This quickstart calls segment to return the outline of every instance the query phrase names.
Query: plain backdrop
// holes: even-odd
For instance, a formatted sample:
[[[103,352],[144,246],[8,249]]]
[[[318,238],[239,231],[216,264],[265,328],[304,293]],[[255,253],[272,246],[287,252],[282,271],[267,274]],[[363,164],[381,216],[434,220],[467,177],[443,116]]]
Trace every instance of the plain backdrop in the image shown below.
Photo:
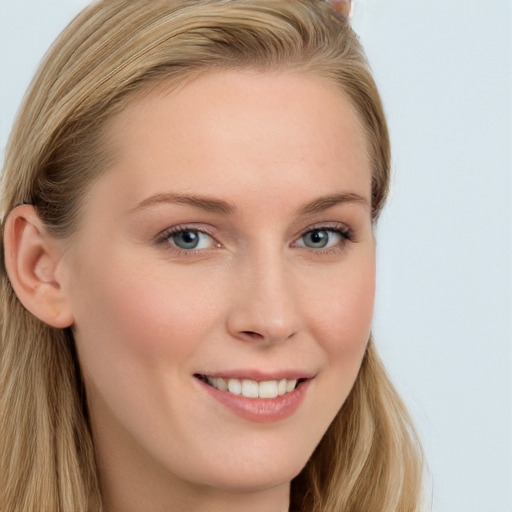
[[[435,2],[412,0],[356,0],[353,23],[366,49],[384,101],[392,136],[394,188],[377,230],[379,260],[377,301],[374,331],[380,351],[394,381],[410,409],[422,438],[431,474],[432,510],[436,512],[512,512],[512,118],[512,0],[448,0]],[[0,0],[0,149],[2,156],[14,114],[41,56],[62,28],[87,2],[83,0]]]

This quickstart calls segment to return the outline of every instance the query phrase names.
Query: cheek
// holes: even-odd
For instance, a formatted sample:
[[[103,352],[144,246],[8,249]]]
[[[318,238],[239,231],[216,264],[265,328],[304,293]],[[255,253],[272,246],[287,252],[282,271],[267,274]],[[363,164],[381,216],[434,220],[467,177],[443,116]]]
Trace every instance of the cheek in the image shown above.
[[[209,325],[212,309],[209,305],[213,302],[205,293],[201,293],[200,280],[181,279],[179,273],[166,271],[157,264],[149,269],[141,262],[119,259],[108,267],[111,271],[97,271],[102,265],[94,265],[94,272],[84,273],[89,277],[74,285],[83,292],[76,297],[73,305],[76,321],[77,338],[82,340],[81,349],[97,361],[102,359],[108,367],[107,361],[116,363],[134,361],[142,365],[155,366],[164,359],[182,360],[192,355],[204,329]],[[202,323],[197,322],[197,318],[202,318]]]
[[[370,332],[373,314],[375,291],[375,259],[373,251],[355,262],[345,267],[337,275],[333,275],[326,285],[325,293],[317,298],[314,307],[316,311],[315,338],[321,342],[325,351],[333,357],[340,356],[346,358],[362,356]]]
[[[313,383],[320,399],[312,406],[313,413],[308,413],[316,419],[311,431],[313,442],[318,442],[344,403],[356,380],[369,338],[372,320],[375,290],[375,260],[373,252],[369,251],[364,253],[358,253],[358,257],[349,263],[345,262],[338,267],[329,271],[329,280],[326,275],[317,275],[318,282],[324,284],[323,288],[317,286],[304,303],[303,311],[308,311],[308,329],[317,346],[321,351],[323,362],[322,369]]]
[[[323,425],[328,425],[339,411],[355,383],[366,348],[370,334],[373,313],[375,290],[375,258],[373,252],[364,255],[353,264],[346,265],[328,281],[323,298],[318,298],[314,308],[316,312],[312,334],[323,351],[325,362],[325,370],[318,376],[318,387],[328,391],[316,412],[317,417],[324,419]]]

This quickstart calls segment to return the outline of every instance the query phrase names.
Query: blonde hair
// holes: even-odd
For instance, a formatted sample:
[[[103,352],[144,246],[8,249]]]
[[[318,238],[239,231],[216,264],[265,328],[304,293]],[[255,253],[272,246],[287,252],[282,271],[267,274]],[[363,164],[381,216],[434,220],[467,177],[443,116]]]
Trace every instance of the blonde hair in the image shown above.
[[[108,120],[138,96],[166,80],[177,85],[198,74],[214,69],[299,70],[334,82],[355,108],[367,133],[372,171],[372,215],[376,221],[387,195],[390,163],[389,139],[381,102],[362,48],[350,26],[331,15],[321,2],[314,0],[104,0],[89,6],[65,29],[44,60],[29,89],[10,136],[2,178],[1,215],[2,241],[6,214],[23,201],[34,204],[47,228],[54,237],[66,237],[79,225],[81,198],[108,162],[108,148],[102,148],[102,129]],[[2,316],[1,325],[0,509],[4,512],[101,512],[102,508],[84,391],[71,331],[51,328],[25,310],[13,292],[2,260],[0,267]],[[302,512],[412,512],[421,509],[422,455],[409,416],[389,380],[370,340],[354,388],[304,469],[292,483],[291,507]]]

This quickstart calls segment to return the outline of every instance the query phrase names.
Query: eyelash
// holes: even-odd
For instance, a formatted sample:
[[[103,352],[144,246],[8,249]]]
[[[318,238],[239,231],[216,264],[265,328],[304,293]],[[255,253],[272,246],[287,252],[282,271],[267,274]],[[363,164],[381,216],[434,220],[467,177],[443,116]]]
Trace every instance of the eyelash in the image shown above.
[[[157,237],[155,244],[170,247],[174,252],[188,256],[193,256],[199,254],[203,254],[207,251],[223,247],[208,230],[202,228],[186,226],[177,226],[166,230]],[[337,234],[341,237],[341,241],[333,247],[315,249],[306,247],[300,247],[308,250],[316,254],[325,254],[343,250],[345,249],[347,244],[354,241],[353,231],[344,224],[336,223],[329,223],[312,226],[302,233],[292,245],[292,247],[296,247],[300,240],[304,238],[307,234],[314,232],[325,232]],[[212,239],[213,247],[206,249],[183,249],[172,243],[169,239],[173,236],[182,233],[193,233],[207,235]]]
[[[310,233],[317,232],[327,232],[331,234],[335,234],[340,236],[341,240],[332,247],[322,248],[317,249],[305,247],[299,247],[307,249],[315,254],[326,254],[343,251],[349,243],[354,242],[354,238],[352,230],[346,225],[338,223],[329,223],[325,224],[315,225],[305,230],[298,238],[291,246],[296,247],[300,240]]]
[[[213,235],[203,228],[194,227],[184,225],[186,226],[178,226],[165,230],[162,234],[157,237],[156,241],[157,245],[162,245],[167,247],[179,254],[183,254],[187,256],[192,256],[198,254],[203,254],[209,250],[222,247],[220,243],[216,241]],[[172,236],[177,235],[183,233],[197,233],[207,235],[212,239],[214,247],[210,249],[184,249],[177,246],[169,240]]]

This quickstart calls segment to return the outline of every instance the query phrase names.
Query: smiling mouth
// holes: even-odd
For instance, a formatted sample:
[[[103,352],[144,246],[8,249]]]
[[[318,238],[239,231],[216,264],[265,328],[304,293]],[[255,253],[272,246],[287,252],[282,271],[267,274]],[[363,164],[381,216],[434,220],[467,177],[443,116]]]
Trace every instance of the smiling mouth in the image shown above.
[[[194,376],[215,389],[237,395],[243,396],[247,398],[259,398],[270,399],[285,395],[295,390],[301,383],[308,379],[287,379],[260,381],[245,379],[214,377],[198,374]]]

